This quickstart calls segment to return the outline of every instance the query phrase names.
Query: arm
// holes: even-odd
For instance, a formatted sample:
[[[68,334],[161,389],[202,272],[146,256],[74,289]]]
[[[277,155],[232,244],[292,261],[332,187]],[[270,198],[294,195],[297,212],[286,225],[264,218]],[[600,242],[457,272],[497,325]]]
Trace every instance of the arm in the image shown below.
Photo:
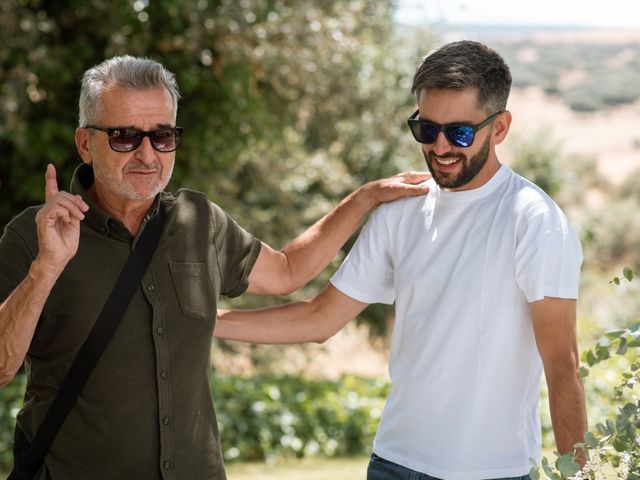
[[[579,357],[576,336],[576,301],[572,299],[565,299],[545,297],[544,300],[529,303],[537,346],[542,359],[549,392],[549,404],[558,453],[565,454],[572,451],[575,444],[583,442],[587,427],[587,422],[584,389],[579,373]],[[576,450],[576,461],[584,467],[585,459],[581,450]]]
[[[46,185],[45,189],[47,201],[36,217],[39,246],[39,252],[32,264],[26,277],[0,305],[0,386],[4,386],[12,380],[23,361],[26,355],[45,303],[55,283],[69,261],[76,253],[79,240],[80,221],[84,218],[84,213],[89,207],[78,197],[65,192],[58,192],[55,169],[50,164],[45,177]]]
[[[427,174],[411,172],[372,182],[367,183],[345,198],[330,212],[280,251],[263,244],[260,253],[250,274],[248,292],[260,294],[282,294],[289,293],[301,287],[321,272],[335,256],[338,251],[359,226],[368,211],[383,203],[404,197],[422,195],[429,191],[423,182],[431,177]]]
[[[319,294],[310,300],[261,309],[228,311],[219,310],[214,332],[214,337],[226,339],[257,343],[280,344],[311,342],[322,343],[342,329],[347,323],[358,315],[368,305],[357,301],[344,294],[330,284]]]

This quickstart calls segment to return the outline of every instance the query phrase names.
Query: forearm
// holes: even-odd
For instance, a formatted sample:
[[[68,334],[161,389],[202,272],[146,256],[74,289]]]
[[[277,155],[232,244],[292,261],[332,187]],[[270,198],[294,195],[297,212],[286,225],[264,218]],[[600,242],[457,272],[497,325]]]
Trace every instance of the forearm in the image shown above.
[[[334,209],[282,249],[282,252],[286,258],[290,279],[289,291],[296,290],[317,276],[332,260],[344,244],[358,228],[369,211],[377,205],[371,197],[366,194],[366,187],[361,187],[341,201]]]
[[[262,294],[286,294],[298,289],[319,274],[335,256],[338,251],[359,226],[367,213],[381,203],[393,201],[403,197],[427,194],[428,188],[424,182],[429,176],[423,173],[409,172],[388,178],[367,183],[341,201],[335,208],[280,251],[276,251],[264,244],[256,263],[250,274],[248,292]]]
[[[255,343],[274,344],[284,344],[314,342],[321,342],[330,336],[328,328],[317,317],[317,312],[310,301],[304,301],[278,306],[252,310],[219,310],[214,332],[214,336],[218,338]]]
[[[549,393],[549,405],[557,449],[560,454],[565,454],[573,451],[575,443],[582,443],[588,426],[585,403],[584,386],[577,373],[570,377],[562,379],[558,378],[548,381]],[[586,460],[581,450],[575,450],[576,458],[579,464],[583,467]]]
[[[27,276],[0,306],[0,387],[10,382],[20,367],[26,355],[45,303],[59,275],[48,270],[37,259],[32,264]]]
[[[341,330],[345,324],[355,318],[367,305],[347,296],[329,284],[322,292],[311,300],[255,310],[220,311],[214,332],[214,336],[226,339],[258,343],[281,344],[312,342],[323,342]]]

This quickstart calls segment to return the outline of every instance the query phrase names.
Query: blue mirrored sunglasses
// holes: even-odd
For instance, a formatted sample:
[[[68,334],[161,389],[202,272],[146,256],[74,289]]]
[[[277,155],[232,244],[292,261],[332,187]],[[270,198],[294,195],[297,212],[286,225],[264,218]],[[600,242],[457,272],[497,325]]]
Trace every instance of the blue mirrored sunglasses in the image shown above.
[[[473,143],[477,131],[492,122],[502,111],[497,112],[490,116],[482,122],[476,125],[463,123],[440,124],[417,118],[420,110],[416,110],[407,121],[410,129],[415,139],[422,144],[434,144],[439,133],[443,132],[448,141],[455,147],[470,147]]]

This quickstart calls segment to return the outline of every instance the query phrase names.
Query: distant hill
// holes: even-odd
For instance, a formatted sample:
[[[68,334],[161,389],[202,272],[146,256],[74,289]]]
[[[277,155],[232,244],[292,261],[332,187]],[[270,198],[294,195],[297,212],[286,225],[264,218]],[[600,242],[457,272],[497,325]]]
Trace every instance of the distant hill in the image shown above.
[[[593,112],[620,105],[631,104],[640,99],[640,30],[613,29],[609,30],[571,27],[509,26],[481,26],[475,25],[432,27],[443,41],[451,41],[464,38],[477,40],[489,44],[504,56],[512,71],[514,88],[539,87],[547,94],[559,98],[575,112]]]

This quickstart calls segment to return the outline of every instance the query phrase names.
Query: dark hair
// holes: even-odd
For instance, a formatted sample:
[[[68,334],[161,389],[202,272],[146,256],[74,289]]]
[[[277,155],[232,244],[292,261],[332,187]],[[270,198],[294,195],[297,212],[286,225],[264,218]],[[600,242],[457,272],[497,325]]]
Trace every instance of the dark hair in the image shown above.
[[[415,74],[411,92],[419,96],[423,88],[437,88],[461,90],[471,87],[477,90],[479,106],[489,113],[505,110],[511,86],[511,75],[507,65],[499,54],[490,48],[478,42],[464,40],[446,44],[428,54],[421,62]]]

